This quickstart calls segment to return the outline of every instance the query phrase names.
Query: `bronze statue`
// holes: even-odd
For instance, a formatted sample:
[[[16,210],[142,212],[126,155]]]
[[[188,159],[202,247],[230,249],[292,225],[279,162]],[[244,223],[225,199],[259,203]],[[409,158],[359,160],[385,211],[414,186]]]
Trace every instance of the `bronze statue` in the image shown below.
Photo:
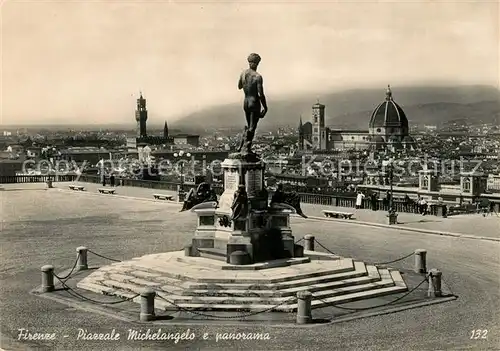
[[[217,203],[218,201],[217,196],[215,192],[208,183],[204,182],[202,184],[201,182],[195,192],[193,187],[188,193],[182,207],[181,212],[188,210],[201,203],[208,202],[213,202]]]
[[[244,185],[239,185],[238,190],[234,193],[234,197],[233,202],[231,206],[232,212],[232,220],[236,220],[240,219],[241,220],[246,219],[249,210],[248,199],[247,193]]]
[[[261,59],[259,55],[255,53],[251,53],[248,58],[249,68],[241,73],[238,85],[238,89],[243,89],[245,95],[243,108],[245,113],[247,125],[244,129],[240,145],[238,151],[245,155],[252,154],[251,148],[257,125],[260,119],[264,117],[268,110],[266,99],[264,93],[262,76],[256,71]]]
[[[297,214],[304,218],[308,218],[303,212],[300,206],[300,195],[296,193],[292,192],[287,192],[283,191],[283,184],[278,184],[275,192],[272,197],[271,202],[271,207],[274,204],[286,204],[294,208]]]

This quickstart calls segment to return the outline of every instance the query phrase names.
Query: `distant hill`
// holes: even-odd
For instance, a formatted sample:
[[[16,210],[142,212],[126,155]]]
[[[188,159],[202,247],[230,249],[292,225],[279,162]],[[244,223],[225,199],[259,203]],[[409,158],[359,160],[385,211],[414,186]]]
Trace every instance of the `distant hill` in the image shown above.
[[[410,123],[414,125],[428,124],[443,125],[451,121],[464,118],[472,123],[500,123],[500,93],[497,88],[486,86],[415,86],[413,87],[393,87],[393,98],[405,111]],[[372,111],[385,97],[385,87],[379,89],[359,89],[319,94],[306,94],[278,99],[268,96],[269,112],[261,122],[261,127],[266,128],[280,126],[297,126],[301,114],[304,122],[310,120],[311,106],[316,102],[318,95],[321,103],[326,105],[326,124],[331,127],[365,129],[368,124]],[[213,107],[201,110],[186,116],[174,124],[176,128],[190,127],[223,128],[237,128],[244,125],[244,120],[241,103]]]

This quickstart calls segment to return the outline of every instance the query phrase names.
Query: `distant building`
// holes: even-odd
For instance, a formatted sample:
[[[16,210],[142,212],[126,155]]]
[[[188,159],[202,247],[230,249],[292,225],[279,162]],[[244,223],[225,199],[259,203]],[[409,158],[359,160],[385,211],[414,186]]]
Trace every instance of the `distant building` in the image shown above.
[[[386,99],[375,108],[371,116],[369,123],[368,130],[354,130],[332,129],[325,126],[325,105],[318,102],[312,106],[312,117],[310,122],[302,123],[302,116],[300,119],[298,131],[299,137],[298,148],[301,150],[343,150],[347,149],[362,150],[370,149],[379,150],[388,150],[410,149],[414,147],[415,140],[409,134],[408,120],[402,108],[393,100],[392,93],[389,85],[386,94]]]
[[[137,136],[135,139],[135,147],[133,147],[132,141],[127,140],[127,147],[130,149],[139,147],[143,147],[147,145],[153,146],[168,145],[189,145],[197,147],[199,146],[199,135],[182,134],[170,136],[169,133],[169,129],[166,121],[164,122],[163,135],[159,136],[152,136],[147,134],[147,125],[148,113],[146,104],[146,100],[141,93],[139,99],[137,99],[137,107],[135,113],[135,117],[137,124]]]
[[[487,190],[495,192],[500,192],[500,174],[489,174],[487,180]]]

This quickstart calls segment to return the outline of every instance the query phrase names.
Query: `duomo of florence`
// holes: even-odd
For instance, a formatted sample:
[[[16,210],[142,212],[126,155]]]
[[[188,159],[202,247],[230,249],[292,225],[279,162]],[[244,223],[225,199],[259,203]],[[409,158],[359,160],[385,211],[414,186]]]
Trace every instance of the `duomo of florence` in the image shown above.
[[[299,135],[299,149],[304,151],[311,150],[319,150],[323,151],[332,150],[341,150],[352,149],[357,150],[390,151],[394,152],[408,150],[413,150],[415,147],[415,141],[409,134],[409,129],[408,120],[402,108],[394,101],[391,88],[388,85],[385,100],[378,104],[372,113],[367,130],[350,130],[334,129],[330,128],[325,125],[325,105],[318,102],[312,106],[311,120],[305,123],[300,119],[298,131]]]

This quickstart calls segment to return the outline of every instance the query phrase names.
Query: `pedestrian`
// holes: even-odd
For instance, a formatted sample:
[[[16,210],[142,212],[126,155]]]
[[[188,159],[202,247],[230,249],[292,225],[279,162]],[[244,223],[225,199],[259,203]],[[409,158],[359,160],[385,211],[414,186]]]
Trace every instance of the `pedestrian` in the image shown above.
[[[378,202],[378,198],[376,194],[374,193],[372,193],[371,196],[371,207],[373,211],[377,211],[379,209],[377,208]]]
[[[106,186],[106,178],[105,174],[102,174],[102,185],[105,186]]]
[[[115,187],[115,177],[112,173],[110,176],[110,186]]]
[[[361,191],[359,192],[358,192],[356,200],[356,209],[360,209],[361,208],[363,203],[363,198],[364,200],[365,196]]]
[[[421,198],[420,203],[420,212],[424,217],[427,213],[427,201],[423,198]]]

